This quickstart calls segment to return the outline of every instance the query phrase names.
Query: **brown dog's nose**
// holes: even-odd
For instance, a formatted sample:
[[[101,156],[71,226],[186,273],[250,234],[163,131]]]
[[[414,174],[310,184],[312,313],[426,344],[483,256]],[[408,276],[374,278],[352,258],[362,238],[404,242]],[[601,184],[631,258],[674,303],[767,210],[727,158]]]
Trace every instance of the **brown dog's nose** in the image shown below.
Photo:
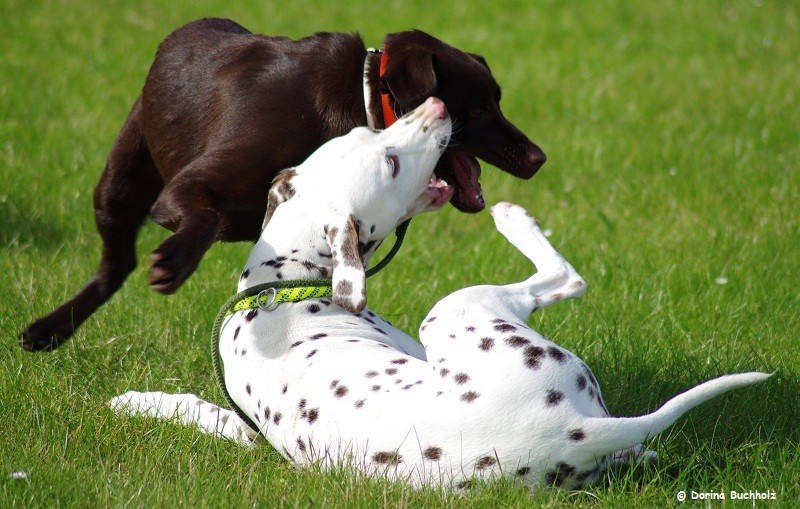
[[[535,173],[546,161],[546,156],[544,152],[537,146],[533,145],[527,154],[527,161],[529,165],[532,169],[532,173]]]

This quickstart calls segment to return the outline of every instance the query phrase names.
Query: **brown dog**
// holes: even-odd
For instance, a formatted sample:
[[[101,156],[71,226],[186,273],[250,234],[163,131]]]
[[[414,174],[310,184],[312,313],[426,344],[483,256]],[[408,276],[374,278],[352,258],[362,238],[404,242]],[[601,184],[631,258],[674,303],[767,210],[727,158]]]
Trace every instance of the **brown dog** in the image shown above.
[[[177,29],[161,44],[144,87],[113,146],[94,196],[95,220],[104,245],[99,270],[72,299],[30,325],[20,336],[21,346],[28,350],[53,349],[72,335],[75,329],[117,290],[136,265],[135,242],[140,226],[149,212],[152,220],[175,233],[153,252],[149,281],[152,288],[166,294],[174,293],[193,272],[213,241],[254,241],[259,237],[270,182],[279,170],[297,165],[326,141],[364,124],[379,129],[434,95],[444,101],[456,127],[449,146],[437,166],[435,173],[456,188],[451,203],[464,212],[476,212],[485,208],[478,179],[480,172],[477,157],[519,178],[531,178],[545,161],[545,154],[503,116],[499,108],[500,89],[483,58],[465,53],[417,30],[386,35],[383,52],[367,50],[358,34],[321,33],[295,42],[287,38],[255,35],[230,20],[204,19]]]

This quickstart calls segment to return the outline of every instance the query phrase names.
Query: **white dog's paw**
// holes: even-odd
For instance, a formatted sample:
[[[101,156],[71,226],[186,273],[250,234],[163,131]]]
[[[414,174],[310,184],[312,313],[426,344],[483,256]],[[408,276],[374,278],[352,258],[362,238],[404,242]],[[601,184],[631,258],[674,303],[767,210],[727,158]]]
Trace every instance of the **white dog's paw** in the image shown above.
[[[134,391],[129,391],[113,398],[108,403],[109,407],[114,411],[120,413],[135,413],[139,406],[138,404],[138,400],[142,395],[142,393]]]
[[[514,225],[530,227],[531,223],[538,228],[539,224],[538,220],[530,216],[524,208],[518,205],[508,202],[500,202],[490,208],[490,212],[493,217],[498,230],[502,232],[505,227],[509,227]]]
[[[654,450],[647,449],[644,445],[640,444],[631,448],[614,453],[612,457],[612,464],[619,465],[619,464],[632,466],[641,465],[656,464],[658,461],[658,455]]]

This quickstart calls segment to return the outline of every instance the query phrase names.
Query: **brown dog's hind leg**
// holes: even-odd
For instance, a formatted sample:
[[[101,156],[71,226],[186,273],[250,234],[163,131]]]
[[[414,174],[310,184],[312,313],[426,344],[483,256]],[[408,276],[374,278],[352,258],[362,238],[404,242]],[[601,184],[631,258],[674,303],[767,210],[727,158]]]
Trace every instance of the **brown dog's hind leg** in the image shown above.
[[[103,242],[100,265],[96,273],[74,297],[47,315],[30,324],[19,336],[21,348],[31,351],[54,349],[70,338],[80,324],[116,292],[136,265],[135,243],[139,228],[163,186],[150,155],[141,131],[141,97],[136,102],[112,148],[94,195],[95,219],[97,228]]]

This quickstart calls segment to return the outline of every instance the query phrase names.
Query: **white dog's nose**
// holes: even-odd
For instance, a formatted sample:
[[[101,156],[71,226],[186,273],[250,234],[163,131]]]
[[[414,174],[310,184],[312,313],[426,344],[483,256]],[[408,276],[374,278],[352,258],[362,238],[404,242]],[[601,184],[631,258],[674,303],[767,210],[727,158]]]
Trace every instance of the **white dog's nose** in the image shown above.
[[[425,114],[432,116],[439,119],[444,119],[448,117],[447,109],[444,103],[439,99],[435,97],[429,97],[423,105]]]

